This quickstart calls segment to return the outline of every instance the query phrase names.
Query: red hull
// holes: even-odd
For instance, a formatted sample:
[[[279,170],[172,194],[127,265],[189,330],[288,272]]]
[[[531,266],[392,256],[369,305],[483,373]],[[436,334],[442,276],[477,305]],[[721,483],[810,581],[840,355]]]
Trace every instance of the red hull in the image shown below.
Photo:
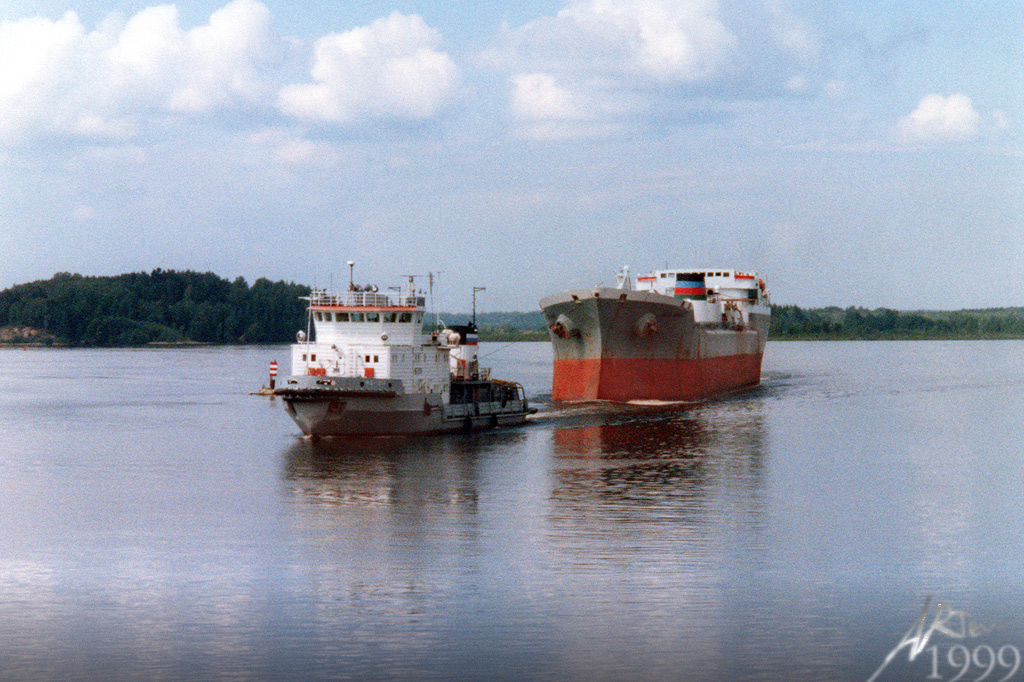
[[[696,400],[759,384],[762,354],[744,354],[717,357],[698,360],[637,358],[571,359],[556,359],[554,365],[552,400],[612,400],[629,401],[641,396],[646,399],[669,400]]]

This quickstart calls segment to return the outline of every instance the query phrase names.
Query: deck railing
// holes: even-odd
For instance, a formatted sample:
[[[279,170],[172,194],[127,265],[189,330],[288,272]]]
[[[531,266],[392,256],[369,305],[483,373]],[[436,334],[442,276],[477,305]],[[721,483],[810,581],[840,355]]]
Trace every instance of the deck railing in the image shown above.
[[[331,293],[321,290],[314,290],[309,298],[311,306],[354,307],[425,307],[425,297],[414,294],[403,293],[394,296],[372,291],[348,291],[340,293]]]

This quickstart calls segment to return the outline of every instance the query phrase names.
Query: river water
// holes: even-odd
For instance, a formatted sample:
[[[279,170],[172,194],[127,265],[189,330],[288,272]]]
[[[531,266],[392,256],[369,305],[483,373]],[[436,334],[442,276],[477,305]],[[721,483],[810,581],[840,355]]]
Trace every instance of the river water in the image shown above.
[[[266,381],[268,361],[288,358],[285,346],[127,350],[3,350],[0,360],[0,680],[869,680],[1024,680],[1024,558],[1024,341],[992,342],[770,342],[760,388],[720,400],[688,405],[550,405],[551,350],[547,344],[480,345],[496,376],[520,380],[541,412],[527,425],[500,431],[425,438],[379,438],[313,443],[301,438],[278,400],[248,395]]]

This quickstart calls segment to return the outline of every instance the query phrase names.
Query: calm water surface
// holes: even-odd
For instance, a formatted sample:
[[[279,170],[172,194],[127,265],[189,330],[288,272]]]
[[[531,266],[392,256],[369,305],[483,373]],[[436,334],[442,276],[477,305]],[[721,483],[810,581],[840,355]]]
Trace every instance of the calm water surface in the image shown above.
[[[1024,680],[1013,659],[1024,655],[1024,342],[771,343],[761,388],[722,400],[692,405],[550,405],[550,348],[545,344],[481,345],[497,375],[520,380],[541,412],[521,429],[431,438],[379,438],[313,443],[301,438],[279,401],[248,395],[265,381],[269,360],[288,358],[285,347],[134,350],[3,350],[0,358],[0,680],[868,680],[940,680]],[[908,643],[885,663],[930,599],[925,633],[937,613],[945,615],[913,661]],[[952,609],[976,626],[957,631]]]

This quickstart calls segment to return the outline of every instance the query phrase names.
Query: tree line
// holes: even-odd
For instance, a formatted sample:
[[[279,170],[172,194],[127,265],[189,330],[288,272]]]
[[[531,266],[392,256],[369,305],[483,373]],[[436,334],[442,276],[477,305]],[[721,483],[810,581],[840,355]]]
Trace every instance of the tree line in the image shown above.
[[[136,346],[154,343],[279,343],[293,339],[296,330],[306,327],[306,304],[299,297],[309,295],[309,287],[259,278],[250,287],[242,276],[230,282],[211,273],[157,269],[147,273],[134,273],[108,277],[93,277],[61,272],[48,280],[19,285],[0,291],[0,328],[24,329],[36,339],[74,346]],[[7,341],[20,342],[19,334],[7,333]]]
[[[1024,338],[1024,307],[948,311],[924,311],[902,312],[886,308],[871,310],[859,307],[803,309],[794,305],[773,305],[769,339],[856,339],[873,340],[896,339],[978,339]]]
[[[903,312],[885,308],[876,309],[827,307],[806,309],[795,305],[773,305],[769,336],[773,340],[798,340],[981,339],[1024,338],[1024,308],[1000,308],[952,311],[923,311]],[[477,319],[481,341],[547,341],[548,337],[545,321],[540,311],[524,313],[479,313]]]
[[[61,272],[48,280],[19,285],[0,291],[0,341],[64,344],[74,346],[136,346],[154,343],[285,343],[294,339],[295,330],[306,328],[306,303],[299,298],[310,294],[307,286],[259,278],[250,286],[241,276],[230,282],[212,273],[155,269],[151,272],[97,278]],[[1000,308],[979,310],[902,312],[886,308],[875,309],[826,307],[805,309],[794,305],[773,305],[769,338],[779,340],[816,339],[977,339],[1024,338],[1024,308]],[[546,341],[548,337],[544,317],[539,311],[478,313],[477,318],[481,341]],[[468,314],[440,313],[438,317],[449,324],[469,321]],[[433,325],[432,314],[425,323]]]

